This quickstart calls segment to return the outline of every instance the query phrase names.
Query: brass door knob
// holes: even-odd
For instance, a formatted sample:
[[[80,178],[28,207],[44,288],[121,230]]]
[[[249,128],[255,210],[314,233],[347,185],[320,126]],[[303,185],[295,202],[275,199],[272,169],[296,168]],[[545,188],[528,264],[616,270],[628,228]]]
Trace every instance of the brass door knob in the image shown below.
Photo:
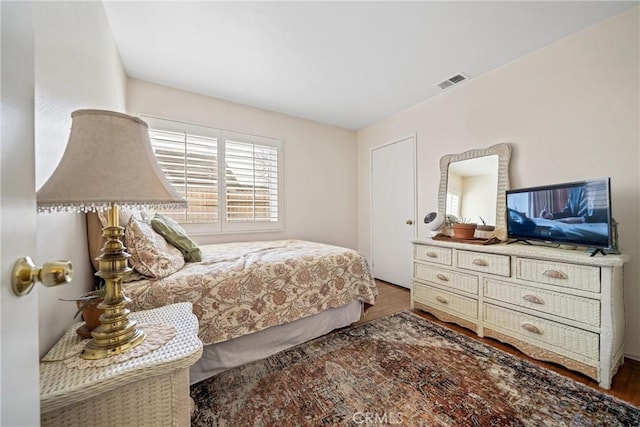
[[[407,221],[406,219],[406,223],[407,225],[411,225],[413,224],[413,220],[409,219]]]
[[[46,287],[50,287],[60,285],[71,281],[73,273],[73,268],[70,261],[59,261],[46,263],[41,267],[37,267],[30,257],[24,257],[17,260],[14,265],[12,273],[12,287],[16,295],[21,296],[28,295],[37,281],[41,282]]]

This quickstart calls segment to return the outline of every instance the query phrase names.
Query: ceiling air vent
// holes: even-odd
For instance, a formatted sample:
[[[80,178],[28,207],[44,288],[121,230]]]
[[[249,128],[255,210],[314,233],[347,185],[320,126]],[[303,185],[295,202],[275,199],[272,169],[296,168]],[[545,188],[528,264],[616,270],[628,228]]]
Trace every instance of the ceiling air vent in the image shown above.
[[[438,84],[438,85],[441,89],[445,89],[468,79],[470,79],[468,75],[461,73],[457,74]]]

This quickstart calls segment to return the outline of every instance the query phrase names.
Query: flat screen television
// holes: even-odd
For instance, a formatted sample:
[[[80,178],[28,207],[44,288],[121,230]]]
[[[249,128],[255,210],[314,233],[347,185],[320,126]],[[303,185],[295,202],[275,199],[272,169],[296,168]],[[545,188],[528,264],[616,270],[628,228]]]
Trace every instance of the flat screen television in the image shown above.
[[[507,221],[507,233],[509,238],[515,238],[517,242],[530,240],[561,243],[594,248],[594,254],[598,251],[604,253],[603,249],[612,249],[612,224],[610,194],[610,178],[603,178],[544,186],[509,190],[506,193]]]

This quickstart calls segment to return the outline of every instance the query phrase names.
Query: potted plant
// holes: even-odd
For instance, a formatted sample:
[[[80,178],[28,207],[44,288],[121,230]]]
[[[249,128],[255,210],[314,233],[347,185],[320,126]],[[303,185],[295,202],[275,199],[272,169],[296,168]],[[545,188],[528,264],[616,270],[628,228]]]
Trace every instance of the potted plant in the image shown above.
[[[477,227],[477,223],[471,223],[469,218],[462,217],[459,219],[453,220],[451,224],[451,228],[453,231],[453,237],[461,239],[473,239]]]
[[[100,316],[104,313],[103,309],[98,308],[98,305],[103,301],[105,292],[103,288],[99,287],[98,289],[83,294],[76,298],[67,301],[75,301],[77,308],[74,318],[75,319],[80,313],[85,323],[76,330],[79,336],[91,338],[91,331],[100,325]]]

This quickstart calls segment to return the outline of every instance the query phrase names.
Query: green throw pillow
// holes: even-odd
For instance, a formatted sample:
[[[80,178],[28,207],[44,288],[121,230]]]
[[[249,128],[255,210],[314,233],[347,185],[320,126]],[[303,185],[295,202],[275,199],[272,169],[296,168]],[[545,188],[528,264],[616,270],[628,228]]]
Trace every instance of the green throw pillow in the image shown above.
[[[190,239],[185,231],[177,222],[172,219],[156,213],[151,221],[151,225],[154,230],[165,238],[170,243],[180,250],[184,256],[186,262],[197,262],[201,261],[201,252],[197,244]]]

